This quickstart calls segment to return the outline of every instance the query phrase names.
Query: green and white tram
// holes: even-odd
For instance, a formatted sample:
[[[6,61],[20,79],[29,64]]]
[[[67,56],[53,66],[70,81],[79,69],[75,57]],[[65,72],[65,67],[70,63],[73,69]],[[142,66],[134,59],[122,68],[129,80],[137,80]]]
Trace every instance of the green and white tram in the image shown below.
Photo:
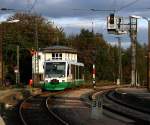
[[[84,65],[85,64],[76,62],[68,61],[53,60],[51,61],[45,61],[44,64],[44,84],[42,86],[42,90],[63,90],[67,88],[71,88],[76,86],[80,86],[83,82],[84,84],[84,72],[83,74],[84,69]]]

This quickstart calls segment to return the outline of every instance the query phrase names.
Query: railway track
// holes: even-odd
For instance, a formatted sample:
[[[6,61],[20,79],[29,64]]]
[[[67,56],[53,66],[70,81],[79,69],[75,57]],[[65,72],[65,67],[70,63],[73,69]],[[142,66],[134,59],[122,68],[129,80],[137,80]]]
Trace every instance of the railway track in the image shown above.
[[[73,122],[75,125],[80,123],[84,123],[88,124],[92,123],[94,125],[94,123],[97,124],[97,122],[90,119],[88,123],[86,121],[86,119],[92,116],[91,108],[95,109],[95,104],[102,105],[102,107],[108,111],[113,112],[121,116],[125,117],[129,119],[132,119],[136,122],[124,121],[124,123],[126,123],[140,125],[148,125],[149,123],[150,122],[146,119],[150,117],[148,116],[145,117],[145,114],[140,114],[139,111],[136,111],[124,105],[120,102],[119,104],[117,100],[118,99],[115,99],[112,93],[107,91],[114,89],[116,88],[107,88],[97,93],[93,93],[93,96],[91,97],[91,95],[87,95],[87,97],[93,98],[96,102],[97,99],[101,99],[102,103],[94,103],[89,101],[85,98],[86,99],[81,99],[80,97],[76,98],[73,97],[75,96],[70,96],[70,94],[73,93],[72,90],[68,90],[72,93],[67,93],[68,91],[59,92],[45,93],[36,96],[32,96],[24,100],[21,104],[19,113],[22,121],[24,125],[42,125],[40,124],[49,125],[68,125]],[[134,114],[133,113],[139,116],[137,117],[131,116]],[[80,120],[80,114],[84,114],[81,119]],[[143,119],[139,118],[141,116],[146,118]],[[104,116],[105,120],[109,119]],[[79,120],[77,122],[76,118],[77,119]],[[100,122],[101,120],[97,121]],[[75,115],[72,114],[77,114]],[[110,122],[105,122],[108,123]]]
[[[64,123],[60,118],[56,117],[56,115],[54,113],[50,112],[46,105],[46,101],[49,96],[54,96],[52,95],[60,94],[60,92],[55,92],[57,93],[52,92],[54,93],[46,93],[34,96],[31,96],[26,99],[20,104],[19,113],[21,120],[23,124],[24,125],[43,125],[41,124],[48,125],[65,125],[68,123]]]
[[[134,120],[136,122],[133,124],[140,125],[149,125],[150,123],[150,114],[145,111],[141,111],[141,109],[139,109],[135,106],[131,104],[133,103],[126,103],[126,102],[115,97],[114,93],[115,93],[114,91],[110,91],[108,92],[103,94],[103,108],[115,113],[120,115]]]

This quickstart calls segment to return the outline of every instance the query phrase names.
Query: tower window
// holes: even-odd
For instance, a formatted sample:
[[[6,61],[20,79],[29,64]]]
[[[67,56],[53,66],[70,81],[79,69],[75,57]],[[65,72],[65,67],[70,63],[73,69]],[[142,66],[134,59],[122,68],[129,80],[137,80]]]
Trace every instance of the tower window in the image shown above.
[[[58,60],[56,59],[61,60],[62,60],[62,53],[52,53],[52,59]]]

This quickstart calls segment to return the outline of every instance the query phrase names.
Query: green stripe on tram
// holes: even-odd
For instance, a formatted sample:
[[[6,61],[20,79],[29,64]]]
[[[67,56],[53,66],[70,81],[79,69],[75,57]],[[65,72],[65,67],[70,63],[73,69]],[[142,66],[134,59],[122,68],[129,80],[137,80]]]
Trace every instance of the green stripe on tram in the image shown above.
[[[47,90],[63,90],[67,88],[71,88],[76,86],[80,86],[83,82],[84,84],[84,80],[77,80],[73,82],[62,82],[50,84],[52,83],[48,82],[50,83],[46,83],[42,85],[42,89]]]
[[[50,82],[48,83],[43,84],[42,88],[46,90],[63,90],[69,87],[67,86],[71,83],[69,82],[63,82],[55,83],[51,84]]]

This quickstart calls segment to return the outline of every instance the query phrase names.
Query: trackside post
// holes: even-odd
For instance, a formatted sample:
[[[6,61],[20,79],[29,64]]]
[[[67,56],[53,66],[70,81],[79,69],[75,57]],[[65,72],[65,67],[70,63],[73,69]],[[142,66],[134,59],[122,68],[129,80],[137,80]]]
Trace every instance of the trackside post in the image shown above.
[[[95,76],[96,72],[95,68],[95,64],[93,64],[93,86],[94,90],[96,86],[96,81]]]
[[[31,93],[32,91],[33,80],[31,78],[29,81],[29,86]]]

